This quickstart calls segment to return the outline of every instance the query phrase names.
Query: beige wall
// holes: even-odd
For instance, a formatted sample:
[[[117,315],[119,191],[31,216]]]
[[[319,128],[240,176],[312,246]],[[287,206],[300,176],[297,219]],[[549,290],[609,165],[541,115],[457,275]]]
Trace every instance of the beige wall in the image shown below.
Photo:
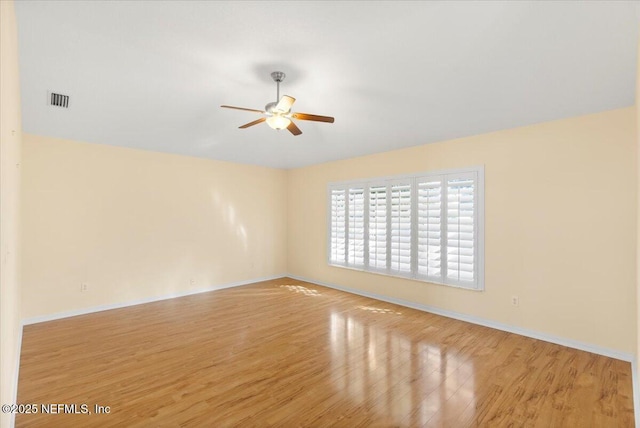
[[[453,311],[634,355],[636,348],[635,274],[636,258],[636,173],[635,108],[627,108],[603,113],[556,121],[288,171],[288,270],[294,275]],[[476,292],[328,266],[326,260],[327,182],[470,166],[485,164],[485,292]],[[520,307],[510,306],[511,295],[520,296]]]
[[[23,275],[23,318],[27,318],[185,293],[231,283],[278,275],[286,272],[286,172],[281,170],[36,136],[25,133],[23,147]],[[81,283],[88,284],[88,291],[80,292]]]
[[[16,21],[13,1],[0,1],[0,361],[0,403],[14,403],[17,380],[18,355],[21,335],[20,289],[19,266],[20,242],[19,225],[20,176],[21,124]],[[10,414],[0,413],[0,426],[8,427],[13,419]]]
[[[637,191],[637,235],[636,248],[637,252],[636,267],[636,321],[637,343],[634,387],[635,398],[634,402],[636,417],[636,426],[640,427],[640,40],[638,46],[638,50],[637,67],[636,71],[637,75],[636,88],[636,133],[637,155]]]

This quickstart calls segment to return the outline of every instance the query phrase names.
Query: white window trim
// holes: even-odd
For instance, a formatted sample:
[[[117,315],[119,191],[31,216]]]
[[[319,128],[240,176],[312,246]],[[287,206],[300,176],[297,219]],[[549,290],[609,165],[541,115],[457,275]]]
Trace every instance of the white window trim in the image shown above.
[[[412,280],[437,284],[474,291],[481,291],[485,290],[484,277],[484,264],[485,259],[484,250],[484,165],[471,167],[432,171],[410,174],[335,182],[330,182],[327,187],[327,263],[332,266]],[[474,255],[475,281],[471,286],[463,281],[456,281],[447,278],[445,260],[442,261],[442,272],[441,279],[418,274],[417,267],[417,217],[418,213],[417,180],[435,176],[442,177],[445,191],[442,196],[443,200],[447,197],[446,190],[447,176],[461,175],[471,173],[475,175],[474,203],[474,233],[475,251]],[[332,190],[346,189],[347,200],[349,189],[359,187],[364,188],[364,234],[365,238],[364,251],[364,261],[362,266],[349,265],[348,242],[345,242],[345,262],[331,262],[331,235],[332,223],[331,196]],[[390,219],[391,195],[390,191],[392,183],[405,182],[411,181],[411,203],[412,209],[411,244],[411,271],[407,273],[401,273],[390,271],[390,237],[391,232],[389,226]],[[369,188],[382,185],[387,185],[387,265],[385,269],[369,267]],[[348,206],[346,212],[346,227],[345,236],[348,240]],[[442,215],[443,221],[442,229],[446,231],[446,215]]]

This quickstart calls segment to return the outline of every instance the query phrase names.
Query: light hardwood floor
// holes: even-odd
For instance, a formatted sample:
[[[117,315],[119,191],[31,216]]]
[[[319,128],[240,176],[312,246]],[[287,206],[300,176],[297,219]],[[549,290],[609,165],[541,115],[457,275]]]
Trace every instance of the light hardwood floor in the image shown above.
[[[290,279],[283,279],[27,326],[24,330],[18,397],[18,403],[87,404],[93,413],[95,404],[111,407],[109,414],[53,414],[17,415],[16,427],[144,427],[311,426],[315,427],[416,426],[453,427],[487,426],[578,427],[633,427],[631,370],[629,363],[346,293]]]

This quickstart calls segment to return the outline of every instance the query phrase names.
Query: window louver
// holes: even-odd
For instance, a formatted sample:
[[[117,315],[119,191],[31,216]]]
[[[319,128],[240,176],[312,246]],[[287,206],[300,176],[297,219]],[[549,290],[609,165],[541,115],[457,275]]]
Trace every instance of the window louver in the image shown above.
[[[346,254],[346,226],[345,222],[346,218],[346,205],[345,190],[333,190],[331,193],[331,254],[330,258],[333,263],[344,263]]]
[[[397,272],[407,273],[411,272],[411,183],[404,184],[395,184],[391,186],[391,202],[390,225],[390,270]]]
[[[469,282],[474,280],[475,232],[474,223],[474,177],[449,179],[447,185],[447,277],[455,281],[465,281]]]
[[[373,186],[369,188],[369,235],[368,244],[369,257],[368,264],[371,268],[378,269],[387,269],[387,185],[381,186]]]
[[[365,202],[364,197],[364,188],[349,189],[349,195],[348,214],[349,220],[348,237],[348,264],[356,266],[364,266],[364,244],[365,240],[364,215]]]
[[[442,180],[439,176],[431,179],[417,179],[418,209],[418,221],[417,227],[418,233],[417,246],[418,244],[417,271],[418,275],[439,280],[442,276],[442,210],[443,206],[442,199]]]

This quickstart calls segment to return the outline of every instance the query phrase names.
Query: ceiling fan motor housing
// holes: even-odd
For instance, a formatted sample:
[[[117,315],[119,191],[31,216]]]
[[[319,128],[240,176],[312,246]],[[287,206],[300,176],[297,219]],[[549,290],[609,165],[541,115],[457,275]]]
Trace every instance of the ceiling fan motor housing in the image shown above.
[[[265,105],[265,111],[270,114],[273,114],[273,111],[277,104],[277,102],[271,102]]]

